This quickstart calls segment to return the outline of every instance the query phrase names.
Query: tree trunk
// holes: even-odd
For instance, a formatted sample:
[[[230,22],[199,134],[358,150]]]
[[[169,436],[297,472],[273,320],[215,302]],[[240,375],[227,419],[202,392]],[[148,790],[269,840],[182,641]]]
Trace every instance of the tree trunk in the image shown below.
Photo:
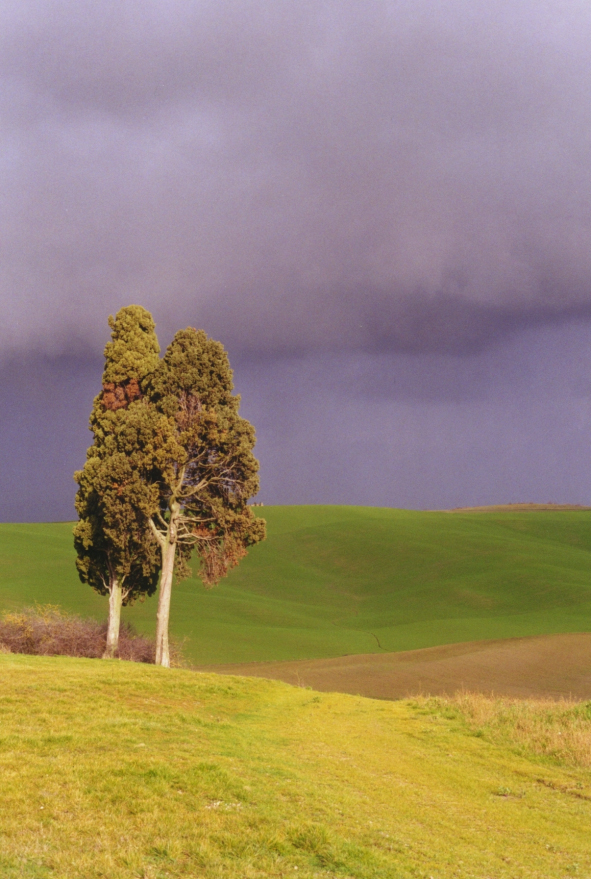
[[[156,647],[155,664],[170,668],[169,641],[169,626],[170,608],[176,546],[177,520],[179,509],[178,504],[172,504],[169,525],[165,540],[162,545],[162,565],[157,616]]]
[[[109,598],[109,614],[106,645],[102,658],[107,659],[111,659],[116,657],[118,649],[122,601],[122,587],[118,578],[114,577],[111,581],[111,588]]]

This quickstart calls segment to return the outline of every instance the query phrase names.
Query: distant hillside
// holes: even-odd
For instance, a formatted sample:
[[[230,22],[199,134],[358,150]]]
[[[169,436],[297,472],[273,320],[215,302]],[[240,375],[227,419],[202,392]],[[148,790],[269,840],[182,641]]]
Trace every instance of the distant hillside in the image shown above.
[[[196,664],[302,659],[408,650],[451,643],[561,632],[591,631],[591,512],[587,510],[502,510],[429,512],[338,506],[304,506],[296,507],[263,507],[260,512],[268,521],[269,540],[253,549],[237,570],[211,592],[194,579],[175,585],[172,612],[172,632],[186,640],[185,652]],[[28,525],[0,524],[0,607],[53,602],[82,613],[106,616],[106,602],[76,580],[69,523]],[[154,628],[155,598],[128,610],[125,615],[143,632]]]
[[[516,512],[549,511],[590,511],[591,507],[581,505],[548,503],[544,504],[536,503],[513,503],[509,504],[454,508],[448,511],[453,513],[460,512]]]

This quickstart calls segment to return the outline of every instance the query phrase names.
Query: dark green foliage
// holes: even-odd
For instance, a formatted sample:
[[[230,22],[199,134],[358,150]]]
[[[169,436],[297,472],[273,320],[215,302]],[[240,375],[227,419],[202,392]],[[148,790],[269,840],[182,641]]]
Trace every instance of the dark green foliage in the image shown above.
[[[252,452],[255,442],[254,427],[238,414],[240,397],[233,394],[232,372],[223,344],[210,339],[202,330],[188,328],[176,334],[159,368],[150,379],[148,392],[158,410],[169,419],[177,447],[167,462],[161,477],[161,517],[166,520],[173,505],[178,502],[180,531],[177,541],[176,564],[177,576],[188,573],[187,563],[194,548],[201,561],[200,576],[205,586],[213,585],[245,555],[247,547],[263,539],[265,535],[265,521],[255,517],[247,501],[259,491],[258,463]]]
[[[239,396],[232,395],[233,385],[233,375],[226,352],[222,344],[209,338],[203,330],[197,330],[190,327],[177,332],[157,370],[151,376],[149,382],[150,396],[163,412],[170,416],[176,416],[180,398],[183,393],[199,399],[202,408],[208,410],[229,408],[237,413],[240,400]]]
[[[143,594],[152,595],[156,589],[159,570],[158,547],[148,528],[148,517],[157,508],[157,488],[145,480],[146,461],[141,444],[133,441],[141,437],[141,423],[150,412],[142,403],[133,403],[129,409],[111,413],[110,432],[100,446],[93,445],[90,449],[84,469],[75,475],[80,487],[75,501],[79,519],[74,531],[77,556],[76,564],[81,579],[103,595],[110,593],[110,581],[116,574],[122,586],[124,604]]]
[[[154,465],[153,444],[155,434],[153,413],[143,396],[142,385],[157,366],[159,349],[151,315],[139,306],[130,306],[120,310],[115,318],[108,318],[113,340],[106,345],[102,392],[95,398],[90,421],[95,440],[88,451],[85,467],[74,475],[79,487],[75,502],[79,520],[74,530],[77,568],[81,579],[101,594],[109,594],[115,578],[122,589],[122,600],[125,605],[143,594],[152,595],[156,589],[159,570],[158,547],[149,529],[148,520],[158,505],[158,490],[147,477]]]
[[[173,571],[181,578],[189,572],[188,562],[194,549],[200,558],[200,577],[207,587],[219,581],[246,553],[247,547],[264,538],[266,524],[252,514],[247,502],[258,490],[258,463],[252,453],[255,439],[253,427],[238,415],[239,397],[232,395],[232,375],[225,349],[202,332],[191,328],[178,332],[161,362],[152,317],[140,306],[129,306],[109,320],[113,339],[106,347],[102,391],[95,399],[90,424],[95,438],[83,470],[74,476],[79,484],[76,507],[80,520],[74,531],[79,577],[101,594],[109,594],[109,629],[105,656],[115,656],[121,606],[139,596],[153,594],[161,570],[157,633],[156,662],[169,665],[168,628]]]

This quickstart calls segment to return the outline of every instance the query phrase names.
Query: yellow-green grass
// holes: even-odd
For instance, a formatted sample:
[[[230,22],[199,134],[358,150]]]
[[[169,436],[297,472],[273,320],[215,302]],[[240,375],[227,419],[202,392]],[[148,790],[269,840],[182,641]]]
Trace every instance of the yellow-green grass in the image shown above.
[[[369,879],[408,877],[523,879],[590,875],[591,771],[587,763],[591,706],[496,703],[463,695],[456,699],[383,702],[339,694],[322,694],[280,683],[102,661],[0,655],[0,875],[5,879],[133,879],[287,877]]]
[[[173,587],[172,633],[186,641],[185,653],[196,664],[302,659],[408,650],[458,642],[591,630],[591,510],[505,508],[491,511],[425,512],[353,507],[303,506],[263,508],[269,534],[216,589],[207,592],[194,577]],[[0,607],[9,608],[38,601],[97,616],[106,616],[106,601],[78,582],[74,568],[70,524],[0,525]],[[156,598],[125,612],[140,631],[153,632]]]

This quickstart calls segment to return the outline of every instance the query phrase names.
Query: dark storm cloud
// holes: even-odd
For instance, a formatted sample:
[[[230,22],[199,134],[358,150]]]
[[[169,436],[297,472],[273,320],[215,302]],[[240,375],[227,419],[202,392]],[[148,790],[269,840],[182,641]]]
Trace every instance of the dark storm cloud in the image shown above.
[[[350,352],[287,357],[271,362],[260,356],[233,358],[237,388],[243,395],[242,413],[257,426],[256,454],[261,463],[261,492],[258,499],[267,504],[336,503],[431,508],[528,501],[589,504],[591,500],[591,471],[589,467],[591,344],[591,325],[569,325],[533,328],[469,357],[433,354]],[[82,465],[90,437],[87,426],[92,399],[100,384],[101,360],[16,356],[0,366],[0,521],[72,519],[75,486],[71,473]]]
[[[453,352],[476,349],[513,328],[591,315],[591,69],[591,7],[583,2],[375,0],[284,0],[185,2],[142,0],[47,2],[0,2],[1,147],[0,260],[0,350],[5,352],[33,345],[48,352],[83,351],[104,341],[106,313],[135,300],[152,309],[164,335],[184,323],[197,323],[241,350],[297,351],[356,346],[362,349]]]

